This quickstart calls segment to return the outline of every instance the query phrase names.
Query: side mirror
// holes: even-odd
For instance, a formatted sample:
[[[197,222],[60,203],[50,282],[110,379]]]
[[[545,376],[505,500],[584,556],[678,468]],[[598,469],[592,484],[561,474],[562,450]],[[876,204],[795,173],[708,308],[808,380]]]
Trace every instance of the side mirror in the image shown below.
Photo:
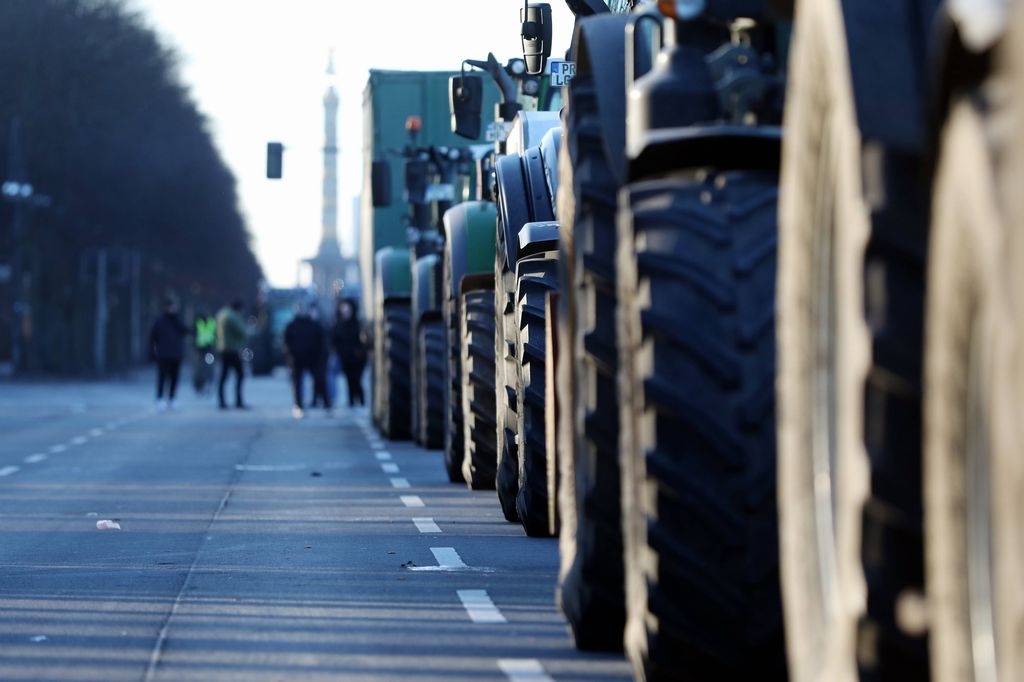
[[[520,12],[523,54],[527,67],[527,72],[533,76],[544,73],[546,63],[551,54],[552,32],[552,12],[550,4],[546,3],[526,4]]]
[[[267,179],[281,179],[283,174],[283,144],[276,142],[269,142],[267,146],[266,175]]]
[[[449,81],[450,96],[449,100],[451,115],[451,129],[454,134],[472,140],[478,140],[481,134],[482,120],[483,89],[484,85],[482,77],[475,74],[463,74],[463,75],[451,77]]]
[[[392,201],[391,171],[390,162],[386,159],[372,161],[371,172],[371,183],[372,203],[375,208],[387,207],[391,205]]]

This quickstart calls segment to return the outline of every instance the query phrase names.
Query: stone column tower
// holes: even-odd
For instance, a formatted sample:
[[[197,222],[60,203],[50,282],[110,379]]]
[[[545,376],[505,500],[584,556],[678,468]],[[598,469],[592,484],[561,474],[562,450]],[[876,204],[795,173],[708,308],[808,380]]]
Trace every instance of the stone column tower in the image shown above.
[[[341,254],[338,238],[337,211],[337,168],[338,164],[337,125],[339,98],[335,87],[332,82],[328,86],[323,99],[325,118],[322,187],[322,214],[321,239],[317,255],[305,261],[312,265],[313,283],[322,302],[326,302],[336,297],[343,285],[345,264]],[[334,77],[334,61],[332,52],[327,69],[327,76]]]

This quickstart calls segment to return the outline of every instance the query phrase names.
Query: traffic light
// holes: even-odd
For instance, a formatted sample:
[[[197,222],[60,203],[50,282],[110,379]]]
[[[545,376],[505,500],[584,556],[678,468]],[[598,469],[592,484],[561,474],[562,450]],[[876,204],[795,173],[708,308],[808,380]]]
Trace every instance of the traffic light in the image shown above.
[[[283,172],[283,144],[276,142],[268,142],[267,148],[266,176],[270,179],[281,179]]]

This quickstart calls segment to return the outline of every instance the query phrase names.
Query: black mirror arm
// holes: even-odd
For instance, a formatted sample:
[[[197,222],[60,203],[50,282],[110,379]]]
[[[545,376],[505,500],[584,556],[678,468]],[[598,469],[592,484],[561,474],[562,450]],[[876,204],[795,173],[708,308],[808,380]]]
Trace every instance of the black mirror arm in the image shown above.
[[[498,87],[502,95],[502,102],[505,103],[517,102],[518,89],[514,80],[507,72],[504,66],[499,63],[493,53],[489,53],[486,61],[467,59],[463,63],[480,69],[488,73],[492,78]]]

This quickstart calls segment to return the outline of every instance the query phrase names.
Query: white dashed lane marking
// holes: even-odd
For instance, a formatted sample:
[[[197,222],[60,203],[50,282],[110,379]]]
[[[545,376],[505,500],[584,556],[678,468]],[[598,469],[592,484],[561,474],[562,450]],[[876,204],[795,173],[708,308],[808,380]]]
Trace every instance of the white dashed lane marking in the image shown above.
[[[409,495],[405,496],[401,496],[401,500],[406,507],[415,508],[425,507],[426,506],[422,499],[418,496],[414,495]]]
[[[27,456],[23,461],[28,464],[36,464],[41,462],[47,459],[47,455],[42,453],[38,453]]]
[[[535,659],[500,659],[498,662],[498,667],[508,678],[512,682],[553,682],[553,680],[545,671],[539,660]]]
[[[397,489],[407,489],[411,487],[407,479],[403,478],[391,478],[390,481],[393,487]]]
[[[104,430],[100,428],[95,428],[91,430],[90,429],[89,435],[92,437],[98,437],[103,435],[104,434]]]
[[[49,448],[49,452],[53,454],[58,454],[63,452],[67,450],[67,446],[60,444],[58,445],[54,445]]]
[[[88,437],[84,436],[79,436],[74,438],[69,442],[73,445],[78,446],[85,444],[88,440]]]
[[[384,473],[393,474],[399,473],[399,468],[397,464],[390,462],[386,462],[380,465]]]
[[[508,621],[495,605],[485,590],[471,589],[473,590],[458,590],[457,594],[472,621],[476,623],[507,623]]]
[[[11,465],[0,468],[0,477],[6,477],[11,475],[19,471],[20,467],[14,465]]]
[[[437,534],[443,532],[432,518],[413,518],[412,521],[419,531],[420,533],[427,534]]]
[[[387,461],[392,460],[392,455],[388,452],[379,452],[375,454],[376,459],[382,461]]]

